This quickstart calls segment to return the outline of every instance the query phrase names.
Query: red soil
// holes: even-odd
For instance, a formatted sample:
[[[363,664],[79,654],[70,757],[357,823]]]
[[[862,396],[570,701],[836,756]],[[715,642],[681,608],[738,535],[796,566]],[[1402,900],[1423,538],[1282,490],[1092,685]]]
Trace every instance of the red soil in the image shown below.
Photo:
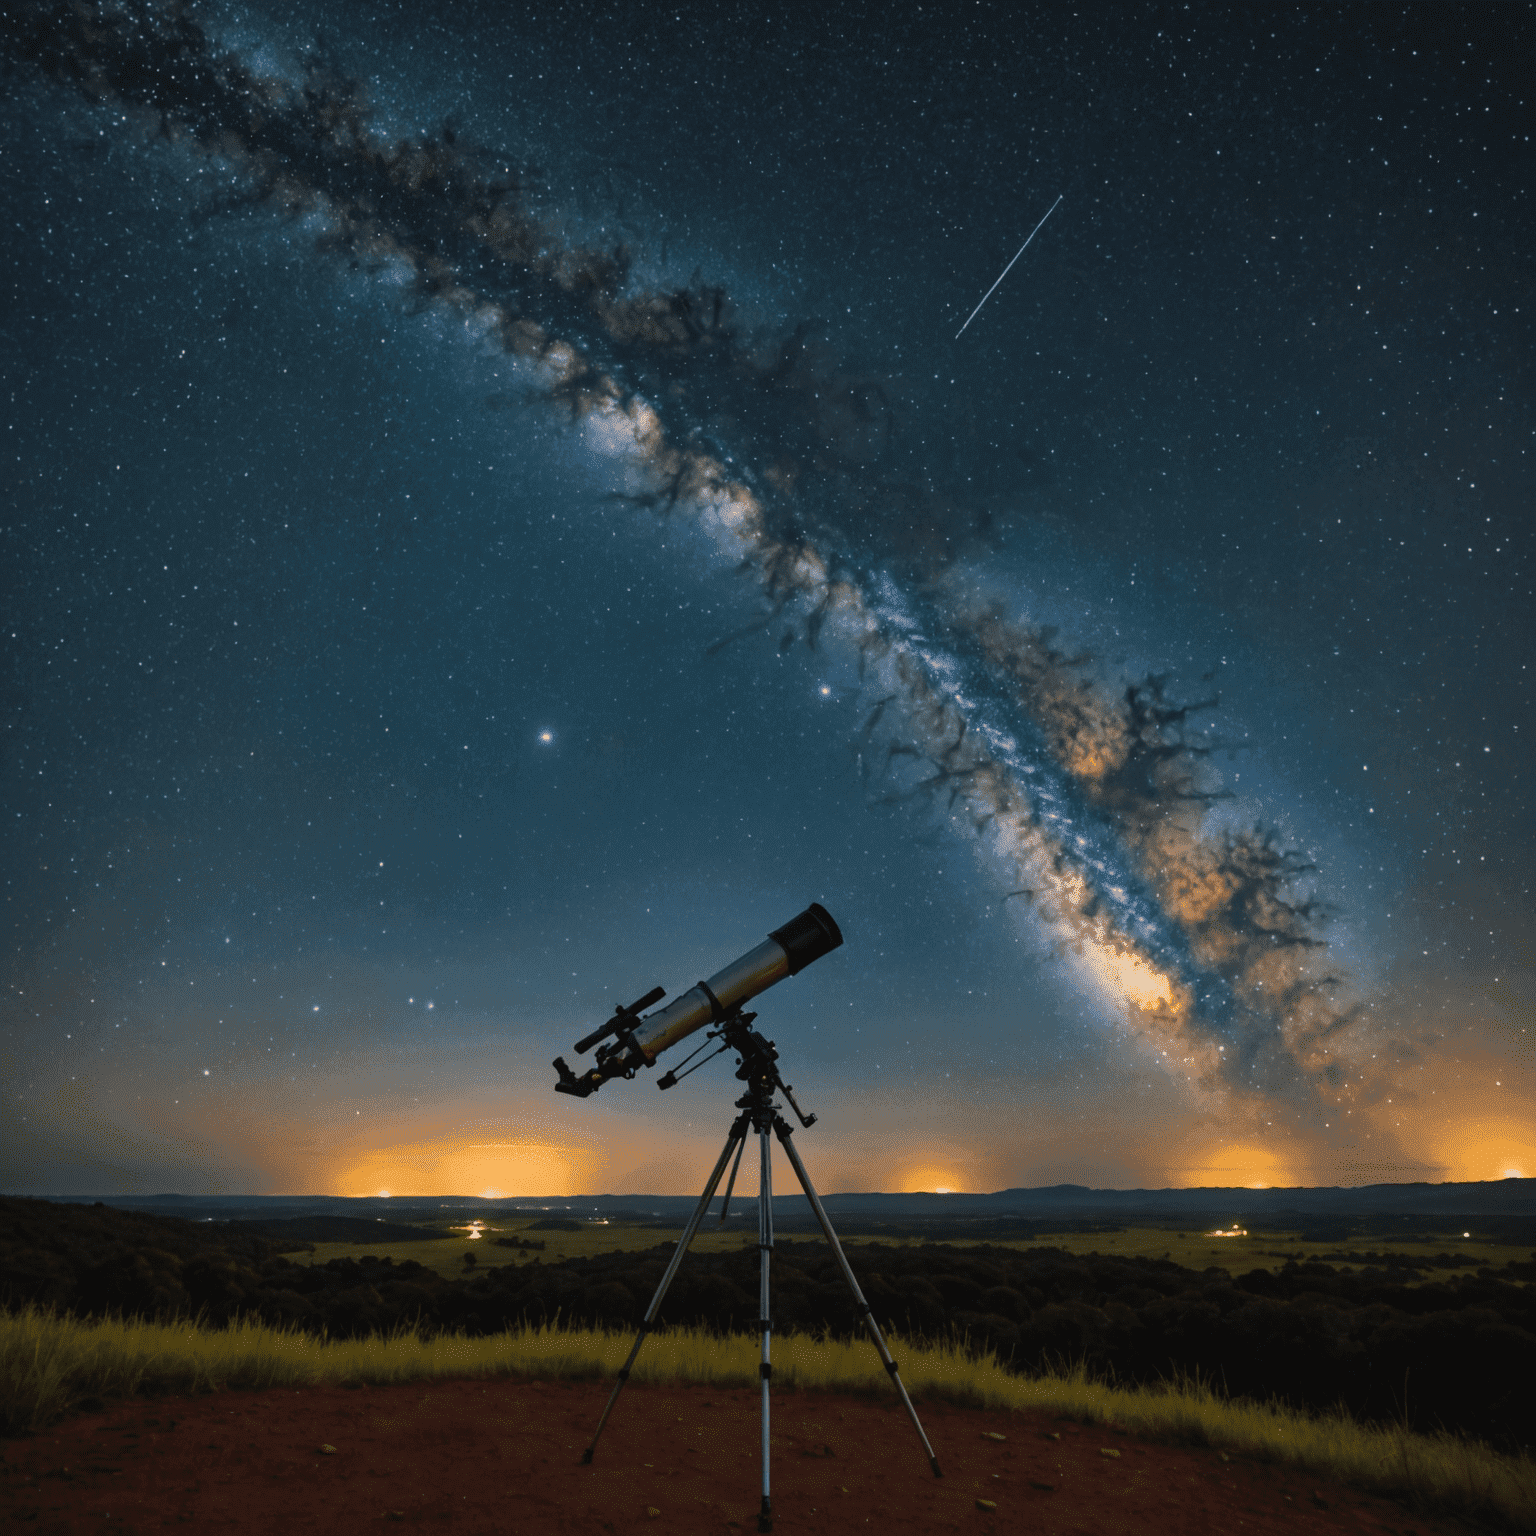
[[[608,1393],[608,1384],[450,1381],[382,1388],[285,1389],[125,1401],[0,1446],[0,1528],[40,1533],[141,1531],[186,1525],[202,1530],[333,1536],[394,1526],[524,1533],[677,1532],[726,1536],[756,1531],[760,1488],[758,1397],[750,1390],[632,1385],[622,1394],[591,1467],[578,1464]],[[774,1397],[772,1474],[775,1530],[786,1533],[1061,1532],[1181,1536],[1352,1533],[1450,1533],[1467,1527],[1290,1470],[1199,1449],[1150,1444],[1128,1434],[1033,1414],[963,1409],[930,1400],[918,1408],[945,1475],[936,1481],[897,1399],[785,1392]]]

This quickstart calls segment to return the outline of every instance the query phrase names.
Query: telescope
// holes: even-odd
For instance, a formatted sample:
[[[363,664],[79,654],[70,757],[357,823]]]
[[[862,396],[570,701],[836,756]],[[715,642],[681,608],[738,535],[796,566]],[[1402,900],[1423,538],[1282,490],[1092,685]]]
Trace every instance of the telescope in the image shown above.
[[[770,1471],[771,1292],[769,1266],[774,1244],[771,1139],[776,1136],[834,1253],[855,1306],[917,1432],[935,1477],[943,1475],[892,1355],[791,1137],[793,1133],[774,1099],[781,1092],[804,1128],[817,1118],[803,1112],[779,1072],[777,1046],[751,1027],[758,1015],[743,1008],[744,1003],[843,944],[842,932],[825,908],[815,902],[761,943],[657,1012],[643,1013],[666,995],[658,986],[631,1004],[618,1007],[607,1022],[574,1044],[577,1054],[596,1047],[596,1066],[579,1077],[558,1057],[556,1090],[584,1099],[613,1077],[633,1078],[640,1067],[654,1065],[660,1053],[708,1025],[706,1040],[657,1082],[665,1090],[698,1067],[687,1065],[716,1043],[713,1056],[732,1050],[741,1058],[735,1076],[746,1086],[724,1147],[667,1265],[581,1462],[588,1464],[645,1340],[655,1325],[669,1288],[730,1165],[719,1220],[724,1225],[749,1133],[759,1141],[758,1235],[761,1428],[761,1500],[757,1531],[773,1531]]]
[[[788,976],[792,976],[843,943],[843,937],[831,914],[818,903],[813,903],[759,944],[655,1013],[641,1015],[665,996],[665,990],[658,986],[627,1006],[618,1007],[607,1022],[574,1044],[575,1053],[583,1054],[596,1045],[596,1065],[585,1074],[575,1074],[562,1057],[553,1062],[558,1075],[556,1091],[585,1098],[612,1078],[632,1079],[639,1068],[653,1066],[661,1053],[703,1027],[722,1024],[739,1013],[743,1004]],[[664,1089],[673,1085],[677,1075],[668,1072],[657,1084]]]

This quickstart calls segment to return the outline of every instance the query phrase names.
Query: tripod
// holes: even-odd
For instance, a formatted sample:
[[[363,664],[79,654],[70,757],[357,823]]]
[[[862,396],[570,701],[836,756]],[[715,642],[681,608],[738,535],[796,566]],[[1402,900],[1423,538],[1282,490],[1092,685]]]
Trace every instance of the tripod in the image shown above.
[[[792,1131],[773,1099],[781,1091],[804,1127],[810,1127],[816,1117],[804,1115],[778,1071],[775,1045],[750,1027],[756,1016],[736,1009],[709,1036],[723,1042],[716,1054],[731,1048],[742,1058],[736,1075],[747,1084],[747,1092],[735,1103],[740,1112],[664,1273],[582,1459],[583,1465],[591,1462],[600,1437],[687,1250],[703,1220],[728,1163],[735,1157],[719,1217],[723,1225],[750,1128],[757,1133],[760,1155],[758,1242],[760,1257],[759,1315],[756,1325],[761,1334],[760,1379],[761,1405],[761,1502],[757,1530],[771,1532],[770,1441],[771,1322],[769,1285],[773,1232],[770,1131],[777,1136],[839,1264],[862,1320],[915,1428],[936,1478],[943,1474],[873,1313],[859,1286],[827,1214],[792,1141]],[[660,1082],[666,1088],[679,1080],[672,1072]]]

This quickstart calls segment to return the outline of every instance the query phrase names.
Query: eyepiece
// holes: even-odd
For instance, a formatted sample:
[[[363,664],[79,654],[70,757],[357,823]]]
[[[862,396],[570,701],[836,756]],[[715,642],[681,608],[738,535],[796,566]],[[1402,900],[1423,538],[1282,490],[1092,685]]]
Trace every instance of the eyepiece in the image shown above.
[[[806,910],[779,929],[771,932],[770,937],[780,945],[788,958],[790,975],[795,974],[843,943],[843,937],[832,915],[818,903],[812,903]]]

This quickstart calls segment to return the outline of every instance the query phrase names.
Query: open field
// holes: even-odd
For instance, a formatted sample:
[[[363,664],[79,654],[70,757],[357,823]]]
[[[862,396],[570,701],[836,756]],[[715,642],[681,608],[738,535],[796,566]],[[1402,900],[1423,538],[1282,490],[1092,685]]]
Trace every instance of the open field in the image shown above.
[[[638,1252],[675,1242],[682,1228],[670,1231],[647,1225],[600,1222],[583,1223],[578,1231],[531,1230],[537,1218],[476,1222],[470,1227],[452,1229],[452,1235],[429,1241],[368,1243],[351,1241],[315,1243],[312,1249],[288,1253],[291,1262],[323,1264],[333,1258],[355,1258],[364,1252],[399,1263],[412,1259],[448,1279],[464,1275],[467,1257],[475,1258],[477,1267],[529,1263],[536,1257],[546,1264],[612,1252]],[[747,1233],[735,1221],[723,1232],[716,1223],[705,1223],[689,1251],[708,1252],[733,1251],[756,1244],[755,1222]],[[504,1237],[543,1242],[542,1251],[526,1251],[497,1246],[495,1239]]]
[[[1211,1493],[1180,1463],[1132,1465],[1107,1467],[1123,1450],[1068,1445],[1062,1425],[1086,1425],[1160,1445],[1209,1448],[1214,1479],[1235,1491],[1239,1463],[1278,1469],[1273,1495],[1279,1521],[1248,1522],[1257,1530],[1344,1529],[1317,1513],[1339,1507],[1335,1485],[1412,1502],[1419,1513],[1470,1516],[1513,1530],[1536,1527],[1536,1465],[1464,1439],[1363,1426],[1343,1415],[1305,1416],[1270,1405],[1227,1402],[1202,1383],[1177,1382],[1140,1390],[1119,1389],[1076,1372],[1026,1377],[1005,1371],[993,1355],[972,1353],[954,1344],[923,1347],[895,1340],[903,1374],[919,1403],[982,1410],[1006,1417],[988,1429],[961,1433],[955,1454],[974,1459],[977,1440],[1049,1440],[1033,1454],[1048,1459],[1062,1477],[1071,1454],[1099,1469],[1096,1497],[1114,1474],[1114,1516],[1123,1521],[1122,1496],[1137,1492],[1137,1470],[1173,1510]],[[164,1395],[244,1389],[288,1394],[276,1410],[231,1403],[228,1413],[251,1421],[239,1435],[279,1431],[306,1410],[290,1394],[325,1388],[498,1381],[592,1383],[560,1437],[572,1451],[630,1344],[628,1333],[540,1328],[475,1339],[451,1335],[325,1342],[291,1331],[246,1324],[220,1330],[119,1321],[79,1322],[29,1310],[0,1316],[0,1411],[8,1434],[43,1431],[69,1411],[102,1412],[110,1401],[155,1394],[146,1430],[124,1428],[107,1473],[154,1441],[169,1441]],[[856,1461],[886,1440],[905,1464],[914,1459],[880,1362],[866,1343],[790,1337],[775,1342],[775,1395],[785,1428],[776,1442],[781,1459],[795,1444],[800,1419],[845,1419],[861,1402],[875,1404],[885,1430],[861,1441]],[[630,1393],[682,1383],[739,1395],[747,1432],[757,1367],[757,1339],[678,1330],[653,1336],[639,1358]],[[235,1427],[221,1410],[210,1423],[216,1440],[196,1437],[194,1493]],[[352,1401],[384,1426],[423,1412],[420,1390],[390,1408]],[[5,1497],[42,1492],[48,1454],[44,1449],[23,1482],[7,1481]],[[648,1465],[682,1446],[675,1431],[641,1439]],[[283,1456],[300,1458],[287,1482],[309,1478],[314,1447],[295,1444]],[[857,1402],[818,1408],[804,1394],[853,1394]],[[254,1496],[269,1496],[271,1463],[249,1476]],[[838,1432],[818,1430],[802,1456],[818,1456]],[[1070,1482],[1036,1476],[1027,1488],[1067,1491]],[[844,1460],[828,1476],[839,1485],[855,1481]],[[974,1484],[985,1494],[1004,1481],[1001,1470]],[[627,1413],[644,1426],[646,1409],[631,1401]],[[122,1499],[122,1484],[105,1484],[102,1497]],[[374,1482],[366,1487],[375,1499],[393,1492]],[[366,1425],[358,1424],[352,1442],[360,1453]],[[1303,1512],[1291,1487],[1316,1506]],[[23,1459],[7,1449],[7,1472]],[[328,1424],[343,1416],[331,1402]],[[409,1431],[419,1453],[421,1430]]]
[[[1445,1278],[1526,1257],[1529,1250],[1447,1232],[1428,1241],[1387,1238],[1356,1239],[1341,1245],[1321,1244],[1295,1233],[1261,1232],[1246,1236],[1216,1238],[1202,1232],[1157,1226],[1133,1226],[1118,1232],[1068,1232],[1020,1238],[984,1239],[992,1245],[1020,1251],[1049,1245],[1073,1253],[1164,1259],[1197,1271],[1216,1266],[1238,1274],[1261,1268],[1276,1272],[1289,1262],[1320,1260],[1341,1267],[1359,1267],[1361,1254],[1391,1252],[1429,1260],[1443,1254],[1466,1258],[1466,1264],[1421,1271],[1421,1280]],[[643,1251],[675,1241],[681,1230],[647,1225],[600,1222],[584,1223],[579,1231],[531,1230],[536,1218],[510,1218],[478,1223],[482,1235],[471,1239],[466,1228],[434,1241],[369,1243],[329,1242],[287,1255],[293,1262],[323,1264],[333,1258],[353,1258],[364,1252],[399,1263],[411,1259],[448,1278],[464,1275],[466,1255],[476,1258],[476,1267],[529,1263],[536,1255],[545,1263],[612,1252]],[[756,1246],[755,1218],[740,1222],[735,1217],[724,1231],[712,1218],[704,1224],[689,1251],[721,1252]],[[975,1247],[979,1238],[894,1237],[854,1232],[839,1235],[848,1248],[878,1242],[903,1248],[936,1242]],[[497,1236],[545,1242],[539,1254],[496,1246]],[[820,1233],[795,1230],[780,1232],[784,1238],[817,1241]]]
[[[1043,1234],[1026,1239],[989,1239],[994,1245],[1019,1250],[1044,1246],[1056,1247],[1077,1255],[1097,1254],[1167,1260],[1198,1271],[1214,1265],[1237,1273],[1262,1268],[1275,1272],[1289,1262],[1322,1261],[1341,1267],[1358,1267],[1364,1254],[1399,1254],[1430,1260],[1442,1254],[1467,1258],[1467,1264],[1425,1272],[1439,1277],[1476,1272],[1480,1268],[1527,1257],[1529,1249],[1449,1233],[1429,1241],[1357,1238],[1345,1244],[1322,1244],[1295,1233],[1258,1232],[1247,1235],[1215,1237],[1208,1232],[1136,1226],[1117,1232]],[[894,1239],[903,1247],[932,1239]],[[847,1243],[878,1239],[850,1238]]]

